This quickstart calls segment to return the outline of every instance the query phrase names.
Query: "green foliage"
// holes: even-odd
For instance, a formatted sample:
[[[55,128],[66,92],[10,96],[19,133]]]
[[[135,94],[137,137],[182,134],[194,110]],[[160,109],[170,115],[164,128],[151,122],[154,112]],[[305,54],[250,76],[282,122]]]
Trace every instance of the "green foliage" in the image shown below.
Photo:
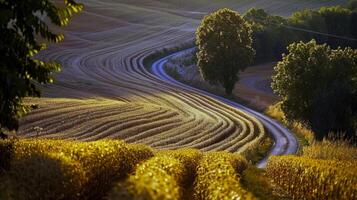
[[[55,34],[51,32],[44,18],[45,15],[54,25],[61,26],[67,25],[72,15],[80,11],[83,6],[74,2],[73,0],[65,0],[65,6],[62,8],[56,7],[52,1],[48,0],[2,0],[0,3],[0,38],[2,38],[0,42],[0,133],[2,127],[11,130],[17,130],[18,126],[18,118],[29,110],[22,104],[22,98],[28,96],[39,96],[40,92],[35,83],[45,84],[53,82],[52,72],[60,70],[60,65],[55,62],[43,62],[32,57],[40,51],[45,48],[45,44],[40,44],[38,35],[50,42],[61,42],[65,37],[61,34]]]
[[[356,188],[357,182],[357,165],[356,161],[344,161],[344,162],[328,160],[322,160],[293,156],[283,156],[275,157],[276,156],[270,158],[267,166],[267,175],[273,179],[276,184],[288,192],[293,199],[333,199],[348,200],[357,198],[357,192]]]
[[[282,60],[274,67],[275,73],[273,77],[272,87],[275,93],[279,95],[282,99],[281,107],[287,120],[303,122],[311,128],[317,139],[322,139],[329,131],[336,132],[347,131],[347,135],[352,136],[356,128],[357,104],[357,51],[350,48],[332,50],[326,45],[317,45],[315,41],[311,41],[307,43],[300,42],[291,44],[288,48],[289,54],[283,56]]]
[[[286,46],[294,42],[315,40],[319,43],[326,43],[335,48],[339,46],[343,46],[357,47],[357,41],[352,39],[357,37],[357,26],[355,25],[357,18],[357,11],[354,6],[355,2],[351,0],[349,8],[339,6],[329,7],[322,7],[318,10],[307,9],[296,12],[286,19],[279,16],[270,15],[262,9],[250,9],[245,13],[244,18],[246,20],[252,25],[253,33],[253,46],[256,51],[256,57],[255,62],[261,62],[281,59],[281,54],[286,52]]]
[[[252,31],[250,26],[242,18],[237,12],[227,9],[221,9],[211,14],[206,16],[201,23],[196,32],[196,43],[198,46],[198,51],[197,55],[198,61],[198,66],[203,77],[207,81],[212,84],[221,84],[225,89],[227,94],[230,94],[234,88],[235,82],[238,81],[238,73],[243,70],[252,62],[254,55],[254,51],[252,47]]]
[[[348,8],[352,11],[357,11],[357,0],[349,0],[348,3]]]
[[[253,47],[256,52],[255,62],[260,62],[268,60],[276,59],[281,57],[281,53],[284,52],[286,45],[294,41],[293,35],[290,30],[282,26],[287,24],[287,20],[279,16],[270,15],[262,9],[257,9],[253,8],[248,10],[243,17],[246,21],[252,25],[253,35]]]

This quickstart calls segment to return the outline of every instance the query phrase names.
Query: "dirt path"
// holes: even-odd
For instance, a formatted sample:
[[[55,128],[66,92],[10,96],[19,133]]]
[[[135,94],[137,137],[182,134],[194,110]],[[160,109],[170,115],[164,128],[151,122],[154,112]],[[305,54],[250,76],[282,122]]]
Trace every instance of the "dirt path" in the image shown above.
[[[217,150],[242,151],[257,143],[265,132],[260,121],[239,109],[233,109],[225,104],[196,93],[186,92],[179,88],[166,84],[149,73],[143,65],[143,58],[160,48],[177,45],[192,39],[202,14],[226,6],[242,11],[257,5],[277,14],[288,15],[291,11],[305,7],[317,7],[322,4],[318,1],[282,0],[238,1],[228,0],[213,3],[207,0],[191,1],[186,0],[182,1],[110,0],[83,0],[85,11],[74,18],[72,24],[65,30],[66,40],[61,45],[53,45],[39,56],[46,60],[57,60],[63,64],[62,73],[56,74],[56,83],[43,88],[45,99],[28,99],[28,103],[36,103],[40,107],[21,120],[19,135],[25,137],[38,137],[86,140],[95,140],[103,138],[119,138],[131,142],[143,143],[162,149],[173,149],[181,147],[193,147],[205,150]],[[339,1],[329,1],[325,4],[333,4]]]

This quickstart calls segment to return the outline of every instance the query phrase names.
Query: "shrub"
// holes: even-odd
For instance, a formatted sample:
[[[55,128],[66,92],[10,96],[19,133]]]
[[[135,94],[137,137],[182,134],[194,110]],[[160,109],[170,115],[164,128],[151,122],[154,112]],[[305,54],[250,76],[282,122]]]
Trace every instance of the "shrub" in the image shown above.
[[[54,199],[59,200],[61,199],[66,200],[79,199],[84,185],[86,184],[87,180],[85,173],[81,165],[77,162],[67,157],[60,154],[46,153],[38,153],[26,157],[14,158],[11,163],[11,168],[5,175],[1,193],[7,197],[4,199],[25,200],[49,200]]]
[[[159,151],[158,156],[164,155],[178,160],[184,165],[187,171],[188,175],[187,174],[186,179],[184,182],[186,186],[190,185],[193,182],[196,175],[196,169],[200,159],[202,158],[203,154],[201,151],[193,149],[181,149],[177,150],[173,150]]]
[[[242,188],[239,182],[240,174],[243,170],[247,168],[247,162],[242,156],[238,155],[231,154],[224,152],[217,152],[213,153],[209,153],[204,155],[198,166],[197,171],[197,175],[195,183],[194,192],[194,198],[198,200],[213,200],[222,199],[220,200],[229,199],[255,199],[253,196]]]
[[[357,198],[357,192],[356,188],[357,182],[357,161],[348,161],[342,162],[327,160],[321,160],[292,156],[284,156],[276,157],[274,156],[269,159],[267,170],[268,176],[272,178],[274,182],[289,193],[293,199],[337,199],[344,200]]]
[[[111,193],[110,199],[165,199],[169,200],[172,199],[181,199],[183,195],[182,186],[188,174],[188,172],[183,164],[179,160],[165,155],[157,156],[146,161],[139,165],[138,166],[134,174],[129,177],[124,183],[119,183],[114,189]]]
[[[137,163],[154,155],[153,150],[147,146],[141,145],[127,144],[122,141],[107,140],[92,142],[76,142],[56,140],[20,140],[14,143],[14,149],[12,157],[17,160],[26,159],[35,155],[47,153],[55,153],[79,162],[83,167],[83,169],[88,180],[81,193],[83,194],[82,198],[87,199],[97,199],[103,196],[110,188],[113,182],[129,174],[133,169]]]
[[[243,187],[251,192],[259,199],[266,199],[270,200],[281,199],[281,194],[276,194],[276,190],[272,184],[271,185],[271,180],[266,176],[265,171],[264,169],[260,169],[254,166],[249,166],[243,173],[241,182]]]
[[[121,141],[112,141],[109,140],[105,141],[100,141],[85,143],[78,143],[64,153],[77,160],[83,165],[86,175],[89,179],[84,191],[85,195],[88,199],[97,199],[103,196],[110,188],[113,182],[128,175],[132,171],[136,164],[143,160],[153,156],[153,152],[151,148],[141,145],[133,145],[127,144]]]
[[[357,50],[348,48],[333,50],[326,45],[319,45],[313,40],[307,43],[301,42],[291,44],[288,48],[289,53],[283,56],[283,59],[274,67],[275,74],[272,78],[272,87],[275,93],[282,98],[282,102],[281,107],[287,120],[291,122],[296,121],[302,122],[308,126],[315,134],[315,138],[320,140],[330,132],[346,132],[346,137],[353,137],[356,126],[355,120],[357,113],[357,91],[354,89],[357,88],[356,76],[357,68]]]

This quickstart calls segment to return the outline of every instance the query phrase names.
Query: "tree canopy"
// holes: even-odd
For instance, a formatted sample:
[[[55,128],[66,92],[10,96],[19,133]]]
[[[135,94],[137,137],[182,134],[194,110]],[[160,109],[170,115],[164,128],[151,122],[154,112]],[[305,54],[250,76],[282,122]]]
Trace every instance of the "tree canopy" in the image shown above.
[[[66,26],[69,22],[73,14],[82,10],[83,6],[71,0],[65,0],[63,5],[56,4],[49,0],[0,0],[0,95],[0,136],[5,137],[1,129],[6,129],[10,131],[18,129],[18,118],[26,113],[27,109],[22,102],[23,97],[30,96],[40,96],[40,91],[36,85],[37,84],[53,83],[52,73],[60,70],[60,65],[55,62],[45,62],[35,59],[34,55],[45,48],[45,45],[40,43],[40,37],[50,42],[59,42],[64,39],[64,35],[51,32],[46,19],[56,26]]]
[[[316,41],[313,40],[307,43],[301,42],[291,44],[288,48],[288,54],[283,56],[283,60],[278,63],[274,69],[275,73],[273,77],[272,87],[275,93],[281,97],[282,101],[282,108],[288,120],[292,121],[296,120],[301,121],[310,127],[316,134],[316,138],[320,139],[330,132],[345,132],[352,137],[357,127],[356,121],[357,117],[357,50],[349,48],[344,48],[332,49],[325,44],[321,45],[316,44]]]
[[[357,30],[356,21],[357,19],[356,0],[350,1],[350,2],[348,7],[337,6],[327,7],[322,7],[316,10],[312,9],[306,9],[295,12],[287,18],[271,15],[262,9],[257,9],[253,8],[247,11],[243,17],[252,25],[253,33],[253,47],[256,51],[255,63],[274,60],[280,60],[282,53],[286,53],[286,46],[294,42],[303,41],[307,42],[314,38],[318,44],[326,43],[334,48],[349,46],[353,48],[357,48]]]
[[[198,46],[198,51],[197,55],[198,61],[198,66],[203,77],[207,81],[212,84],[220,84],[224,86],[227,94],[231,93],[234,87],[236,81],[238,81],[238,73],[243,70],[252,62],[254,55],[254,51],[252,47],[252,31],[250,26],[242,18],[239,13],[228,9],[221,9],[211,14],[206,16],[201,23],[196,32],[196,43]]]

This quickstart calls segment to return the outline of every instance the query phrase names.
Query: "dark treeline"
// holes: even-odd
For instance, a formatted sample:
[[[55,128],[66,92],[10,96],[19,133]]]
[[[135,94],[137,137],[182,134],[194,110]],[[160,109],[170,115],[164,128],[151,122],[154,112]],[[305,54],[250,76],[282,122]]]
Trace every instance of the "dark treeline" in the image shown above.
[[[253,33],[253,46],[256,51],[255,63],[276,60],[280,60],[282,53],[286,53],[286,47],[293,42],[302,41],[306,42],[315,39],[319,44],[326,43],[333,48],[350,46],[348,47],[357,48],[357,1],[355,0],[350,2],[349,5],[345,7],[340,6],[326,7],[322,7],[317,10],[308,9],[296,12],[287,18],[271,15],[266,12],[262,9],[251,9],[244,15],[244,19],[248,21],[252,25]]]

